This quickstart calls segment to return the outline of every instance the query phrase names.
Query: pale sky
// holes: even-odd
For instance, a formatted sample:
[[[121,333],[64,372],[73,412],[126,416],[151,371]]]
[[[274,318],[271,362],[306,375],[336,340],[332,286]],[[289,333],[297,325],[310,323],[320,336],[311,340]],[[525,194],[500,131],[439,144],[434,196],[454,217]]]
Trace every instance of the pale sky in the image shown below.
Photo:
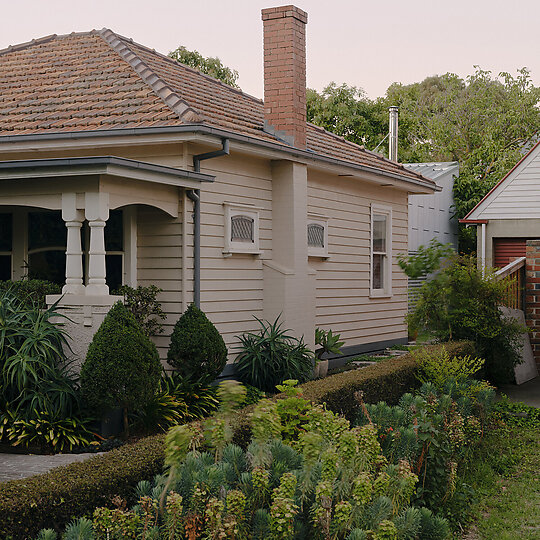
[[[540,61],[538,31],[540,19],[540,0],[521,0],[516,3],[506,0],[388,0],[381,2],[366,0],[297,0],[296,5],[308,12],[307,39],[307,86],[320,90],[331,81],[362,87],[371,98],[381,96],[392,82],[409,83],[419,81],[430,75],[453,72],[463,77],[473,72],[475,64],[496,73],[529,67],[536,85],[540,85]],[[60,34],[106,27],[165,54],[181,44],[206,56],[218,56],[227,65],[240,72],[239,85],[248,93],[262,98],[262,32],[261,9],[288,3],[269,0],[194,0],[0,0],[0,48],[54,33]]]

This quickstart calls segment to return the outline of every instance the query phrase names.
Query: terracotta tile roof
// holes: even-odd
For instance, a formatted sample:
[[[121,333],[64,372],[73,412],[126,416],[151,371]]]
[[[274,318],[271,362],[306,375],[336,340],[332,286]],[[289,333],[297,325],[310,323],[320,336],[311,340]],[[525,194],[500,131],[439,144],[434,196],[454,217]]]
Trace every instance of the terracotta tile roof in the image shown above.
[[[265,140],[280,143],[274,136],[263,131],[264,102],[143,46],[105,29],[83,33],[46,37],[0,51],[0,135],[36,134],[75,131],[87,131],[195,124],[203,124]],[[307,148],[314,153],[389,172],[411,179],[428,181],[420,175],[313,125],[307,124]]]

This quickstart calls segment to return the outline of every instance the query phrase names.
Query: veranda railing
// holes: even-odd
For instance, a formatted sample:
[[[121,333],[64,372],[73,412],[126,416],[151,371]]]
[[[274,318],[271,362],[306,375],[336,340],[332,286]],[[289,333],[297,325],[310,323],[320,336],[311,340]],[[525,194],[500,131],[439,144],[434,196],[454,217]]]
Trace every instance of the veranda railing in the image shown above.
[[[500,304],[510,308],[523,310],[524,302],[525,268],[526,257],[519,257],[502,268],[495,273],[496,279],[507,283],[507,288],[504,301]]]

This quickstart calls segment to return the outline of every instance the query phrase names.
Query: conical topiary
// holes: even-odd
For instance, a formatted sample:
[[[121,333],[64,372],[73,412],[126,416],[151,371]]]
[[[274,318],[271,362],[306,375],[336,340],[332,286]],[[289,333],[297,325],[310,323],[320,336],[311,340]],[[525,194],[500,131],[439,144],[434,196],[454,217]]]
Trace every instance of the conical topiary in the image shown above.
[[[227,349],[223,339],[213,324],[199,308],[191,304],[177,322],[173,331],[167,358],[169,364],[175,368],[184,376],[190,379],[200,379],[213,380],[219,375],[225,366],[227,359]]]
[[[133,316],[121,302],[117,302],[108,313],[89,346],[86,359],[81,370],[81,390],[83,398],[89,407],[98,413],[102,413],[120,405],[124,410],[124,424],[127,432],[127,410],[141,407],[154,395],[157,389],[162,369],[157,349],[153,342],[145,335]]]

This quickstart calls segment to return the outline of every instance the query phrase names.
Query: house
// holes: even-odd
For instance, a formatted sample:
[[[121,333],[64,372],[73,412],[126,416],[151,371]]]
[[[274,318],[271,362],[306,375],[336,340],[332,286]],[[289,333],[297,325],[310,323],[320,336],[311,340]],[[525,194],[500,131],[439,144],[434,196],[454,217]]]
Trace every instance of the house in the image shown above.
[[[59,304],[73,322],[67,324],[77,356],[84,357],[86,347],[110,306],[119,298],[110,294],[121,282],[132,286],[154,284],[163,289],[160,299],[167,315],[165,333],[154,338],[164,358],[174,323],[192,301],[200,305],[231,347],[237,334],[258,329],[254,316],[272,321],[281,313],[284,324],[313,347],[315,326],[340,332],[348,355],[406,341],[407,280],[395,263],[395,254],[407,251],[408,194],[428,194],[437,189],[434,181],[306,122],[305,97],[306,80],[305,45],[306,13],[292,5],[262,10],[264,30],[264,102],[106,29],[60,36],[54,35],[0,50],[0,273],[3,278],[39,277],[61,282],[64,294]]]
[[[405,163],[404,168],[419,173],[435,182],[442,190],[429,195],[410,195],[408,202],[409,228],[408,247],[409,256],[417,253],[420,246],[427,246],[433,238],[443,244],[449,244],[458,252],[458,223],[452,212],[454,202],[453,195],[453,187],[455,179],[459,176],[459,162],[435,162],[431,163]],[[418,279],[409,279],[409,309],[413,308],[416,302],[420,288],[425,281],[425,277]]]
[[[532,330],[530,338],[536,361],[540,366],[540,297],[538,293],[540,276],[540,140],[531,147],[514,167],[460,222],[477,228],[477,251],[479,263],[482,268],[502,269],[508,267],[506,271],[518,276],[519,266],[523,267],[523,276],[519,277],[519,285],[525,292],[523,305],[527,324]]]

